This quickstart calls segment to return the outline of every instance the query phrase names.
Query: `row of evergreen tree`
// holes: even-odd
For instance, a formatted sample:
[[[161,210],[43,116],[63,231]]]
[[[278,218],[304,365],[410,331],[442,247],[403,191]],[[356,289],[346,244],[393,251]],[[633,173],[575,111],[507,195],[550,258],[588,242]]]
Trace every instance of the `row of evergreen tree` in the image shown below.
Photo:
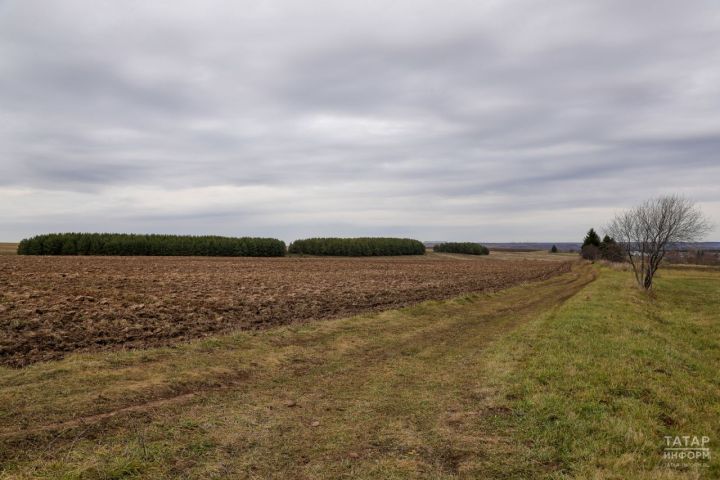
[[[247,237],[239,238],[216,236],[191,236],[148,234],[70,233],[38,235],[21,241],[18,247],[18,254],[29,255],[142,255],[155,256],[251,256],[264,257],[285,256],[286,246],[283,241],[271,238],[253,238]]]
[[[478,243],[466,242],[447,242],[438,244],[432,247],[434,252],[453,253],[469,254],[474,255],[488,255],[490,250],[486,247]]]
[[[370,237],[363,238],[313,238],[297,240],[291,243],[288,248],[288,252],[292,254],[322,255],[333,256],[380,256],[403,255],[424,255],[425,247],[423,243],[417,240],[400,238]]]
[[[54,233],[35,236],[21,241],[18,247],[18,255],[101,255],[120,256],[127,255],[150,256],[247,256],[264,257],[283,256],[287,253],[326,256],[369,256],[424,255],[426,250],[423,243],[415,239],[378,237],[342,238],[310,238],[293,241],[287,248],[283,241],[272,238],[264,238],[149,234],[83,233]],[[477,255],[489,255],[488,248],[478,243],[466,242],[446,242],[434,246],[433,251]]]

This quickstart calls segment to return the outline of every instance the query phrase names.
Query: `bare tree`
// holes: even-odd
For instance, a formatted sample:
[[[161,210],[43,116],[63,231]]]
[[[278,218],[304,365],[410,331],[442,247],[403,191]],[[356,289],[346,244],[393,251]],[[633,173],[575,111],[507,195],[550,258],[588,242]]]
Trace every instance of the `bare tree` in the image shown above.
[[[638,284],[646,290],[651,289],[654,275],[668,250],[679,243],[697,241],[710,231],[710,224],[702,213],[692,201],[678,195],[668,195],[651,199],[632,209],[616,216],[608,226],[606,230],[622,247],[632,266]]]

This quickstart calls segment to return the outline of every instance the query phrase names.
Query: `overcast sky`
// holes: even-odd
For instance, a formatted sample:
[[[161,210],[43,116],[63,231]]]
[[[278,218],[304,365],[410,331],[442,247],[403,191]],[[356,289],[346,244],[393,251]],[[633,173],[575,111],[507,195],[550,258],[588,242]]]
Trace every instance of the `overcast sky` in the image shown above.
[[[707,240],[720,240],[720,4],[717,0],[519,1],[198,1],[0,0],[0,242],[52,231],[109,231],[274,236],[287,240],[314,235],[397,235],[429,240],[524,241],[578,241],[590,226],[603,227],[615,212],[661,193],[680,193],[695,199],[716,227]]]

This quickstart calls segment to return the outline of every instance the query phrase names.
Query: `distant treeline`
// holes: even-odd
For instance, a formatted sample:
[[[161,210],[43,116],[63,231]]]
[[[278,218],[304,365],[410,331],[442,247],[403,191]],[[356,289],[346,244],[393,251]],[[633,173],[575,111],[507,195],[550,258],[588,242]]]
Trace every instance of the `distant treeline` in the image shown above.
[[[247,237],[239,238],[215,236],[193,236],[146,234],[73,233],[39,235],[22,241],[18,246],[18,254],[25,255],[104,255],[177,256],[242,256],[275,257],[285,255],[286,247],[283,241],[271,238],[253,238]]]
[[[297,254],[339,256],[381,256],[404,255],[424,255],[425,247],[423,243],[417,240],[396,238],[378,238],[313,238],[297,240],[291,243],[288,248],[288,253]]]
[[[433,247],[433,252],[452,253],[456,253],[476,255],[488,255],[490,250],[486,247],[478,243],[466,242],[449,242],[447,243],[442,243],[438,244]]]

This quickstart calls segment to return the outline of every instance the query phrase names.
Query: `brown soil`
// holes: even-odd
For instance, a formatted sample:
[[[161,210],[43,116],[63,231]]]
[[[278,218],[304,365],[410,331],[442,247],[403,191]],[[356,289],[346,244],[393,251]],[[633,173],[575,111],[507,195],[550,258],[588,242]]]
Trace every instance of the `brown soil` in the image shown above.
[[[277,258],[273,259],[172,257],[36,257],[8,256],[0,258],[0,364],[19,367],[38,361],[58,359],[68,352],[167,345],[175,342],[238,329],[255,329],[294,322],[346,316],[367,311],[395,308],[429,299],[444,299],[464,293],[495,290],[525,281],[543,279],[570,270],[570,263],[541,261],[465,260],[430,255],[413,258]]]

